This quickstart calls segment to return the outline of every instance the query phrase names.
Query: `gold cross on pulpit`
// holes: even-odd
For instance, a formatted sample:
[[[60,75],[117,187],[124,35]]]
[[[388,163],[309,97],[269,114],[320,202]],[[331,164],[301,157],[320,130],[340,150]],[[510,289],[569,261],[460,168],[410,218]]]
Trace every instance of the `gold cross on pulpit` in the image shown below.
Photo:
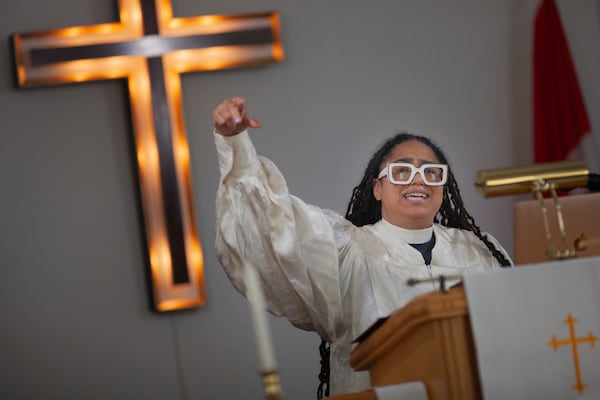
[[[577,338],[575,332],[575,324],[577,320],[573,318],[569,312],[567,319],[562,322],[569,325],[570,337],[567,339],[557,339],[555,335],[553,336],[551,341],[548,342],[548,346],[553,347],[555,352],[557,351],[559,346],[570,345],[572,346],[573,358],[577,382],[572,386],[581,394],[585,389],[586,385],[582,382],[579,359],[579,354],[577,345],[586,343],[590,343],[592,347],[598,339],[590,332],[588,337]]]
[[[50,31],[15,34],[13,38],[18,84],[22,87],[85,81],[123,78],[127,79],[131,106],[142,204],[153,289],[154,306],[158,312],[192,307],[204,304],[203,263],[202,251],[196,227],[192,199],[189,152],[182,109],[180,73],[212,70],[277,62],[284,58],[279,32],[279,16],[275,13],[232,16],[210,15],[185,18],[173,18],[170,0],[119,0],[120,22],[64,28]]]

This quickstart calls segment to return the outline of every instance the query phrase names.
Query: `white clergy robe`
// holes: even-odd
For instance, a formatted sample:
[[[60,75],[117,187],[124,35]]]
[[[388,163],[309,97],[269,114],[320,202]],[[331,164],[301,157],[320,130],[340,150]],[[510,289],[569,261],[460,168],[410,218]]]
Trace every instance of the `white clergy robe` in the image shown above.
[[[433,290],[432,284],[423,284],[410,287],[406,284],[408,278],[427,278],[433,275],[457,275],[465,271],[499,268],[499,263],[481,240],[471,232],[434,224],[432,230],[436,239],[430,266],[426,266],[422,255],[405,240],[401,230],[384,221],[358,228],[336,212],[309,205],[289,193],[284,177],[271,161],[258,155],[246,131],[228,138],[214,133],[221,175],[216,201],[216,254],[233,285],[240,293],[245,294],[245,288],[242,259],[246,259],[256,267],[260,276],[268,309],[273,315],[286,317],[295,327],[316,332],[331,344],[331,394],[360,391],[371,387],[367,372],[354,372],[349,364],[352,341],[379,319],[396,311],[417,295]],[[488,238],[510,259],[504,250],[489,233]]]

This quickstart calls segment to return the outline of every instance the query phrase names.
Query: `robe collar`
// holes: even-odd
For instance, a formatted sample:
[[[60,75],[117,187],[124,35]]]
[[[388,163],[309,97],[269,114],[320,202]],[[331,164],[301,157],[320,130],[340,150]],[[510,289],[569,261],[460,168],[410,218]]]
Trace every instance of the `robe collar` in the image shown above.
[[[421,244],[429,242],[431,240],[433,233],[433,225],[430,227],[422,229],[406,229],[394,225],[382,218],[380,222],[376,224],[379,232],[383,234],[387,239],[391,239],[392,241],[401,240],[410,244]]]

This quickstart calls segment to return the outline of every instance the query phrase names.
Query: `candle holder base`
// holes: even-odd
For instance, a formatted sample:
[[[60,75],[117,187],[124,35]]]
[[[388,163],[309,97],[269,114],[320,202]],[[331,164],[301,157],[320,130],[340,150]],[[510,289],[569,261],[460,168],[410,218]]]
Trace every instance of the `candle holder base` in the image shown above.
[[[280,381],[279,375],[277,371],[267,371],[262,373],[262,379],[265,392],[267,400],[281,400],[283,397]]]

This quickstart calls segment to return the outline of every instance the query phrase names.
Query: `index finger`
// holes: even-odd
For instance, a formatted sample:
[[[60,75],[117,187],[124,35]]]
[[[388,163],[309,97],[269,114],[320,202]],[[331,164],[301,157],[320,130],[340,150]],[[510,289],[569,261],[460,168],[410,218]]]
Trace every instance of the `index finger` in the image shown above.
[[[233,108],[231,111],[235,121],[237,123],[241,122],[245,117],[246,115],[245,99],[243,97],[237,96],[231,99],[232,106]]]

